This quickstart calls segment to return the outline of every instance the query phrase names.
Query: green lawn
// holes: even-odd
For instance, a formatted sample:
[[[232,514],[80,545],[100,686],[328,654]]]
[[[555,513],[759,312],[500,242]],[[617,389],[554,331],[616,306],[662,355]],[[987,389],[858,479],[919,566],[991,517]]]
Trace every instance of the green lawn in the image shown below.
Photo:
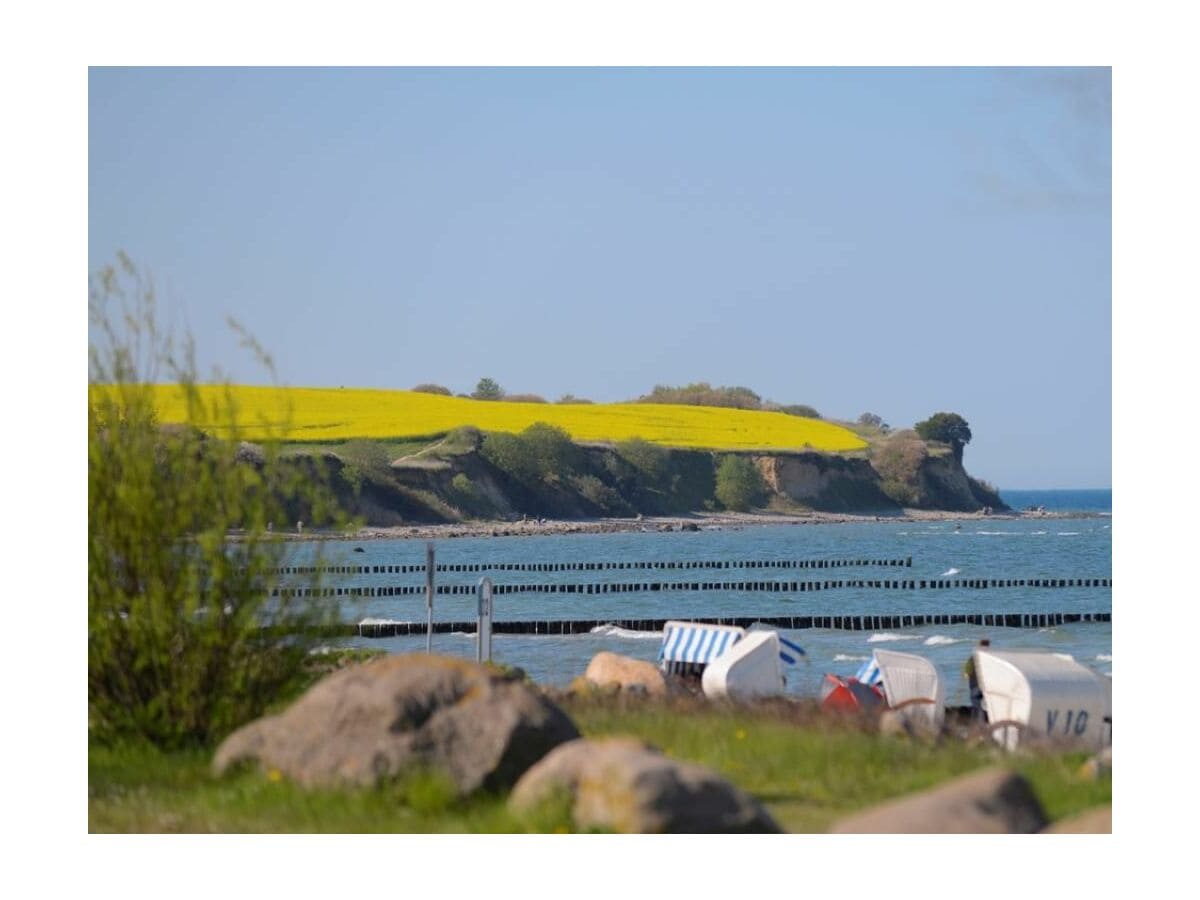
[[[709,766],[763,802],[786,830],[819,833],[843,815],[983,766],[1004,763],[1024,773],[1031,781],[1051,820],[1111,802],[1111,776],[1092,781],[1077,773],[1087,754],[1006,755],[989,747],[947,741],[938,746],[868,733],[849,723],[834,723],[815,716],[797,717],[691,705],[681,708],[600,698],[569,701],[565,707],[585,735],[631,734],[645,739],[673,757]],[[475,832],[570,831],[566,808],[546,809],[528,820],[509,815],[503,797],[485,796],[458,802],[444,780],[428,774],[372,790],[308,791],[250,768],[218,779],[208,772],[212,749],[166,752],[144,747],[105,747],[89,747],[89,829],[93,832]]]

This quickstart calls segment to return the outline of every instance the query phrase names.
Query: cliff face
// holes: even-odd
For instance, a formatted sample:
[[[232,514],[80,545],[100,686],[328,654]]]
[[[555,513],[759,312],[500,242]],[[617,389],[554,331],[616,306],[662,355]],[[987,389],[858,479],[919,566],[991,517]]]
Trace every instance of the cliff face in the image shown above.
[[[441,453],[436,446],[429,452],[393,462],[386,472],[373,474],[352,492],[342,484],[338,492],[346,506],[370,524],[389,525],[405,522],[446,522],[467,519],[509,519],[523,515],[557,518],[617,517],[678,514],[714,508],[715,470],[721,456],[703,451],[665,450],[661,466],[650,472],[636,467],[611,447],[584,446],[574,470],[531,481],[520,480],[489,462],[477,443]],[[770,494],[792,505],[825,512],[895,514],[904,506],[923,509],[970,512],[989,506],[999,511],[1006,508],[998,495],[969,476],[952,454],[937,455],[921,454],[900,477],[893,466],[885,478],[870,460],[804,452],[749,455],[762,475]],[[335,458],[329,468],[337,488],[340,463]]]
[[[775,494],[815,510],[835,512],[859,512],[896,511],[900,506],[881,490],[879,477],[868,461],[809,452],[800,454],[777,454],[756,457],[755,462],[769,487]]]
[[[971,478],[953,455],[938,457],[926,457],[918,471],[919,495],[924,509],[959,511],[977,511],[986,506],[998,509],[1006,508],[998,495],[987,492],[980,483]]]

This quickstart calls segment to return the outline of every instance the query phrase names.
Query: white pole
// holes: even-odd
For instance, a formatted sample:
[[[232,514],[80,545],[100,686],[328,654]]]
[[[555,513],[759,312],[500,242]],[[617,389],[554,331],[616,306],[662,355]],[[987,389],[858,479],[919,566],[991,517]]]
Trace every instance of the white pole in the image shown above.
[[[477,628],[477,662],[481,663],[491,660],[492,654],[491,642],[492,626],[493,584],[489,577],[484,577],[479,580],[477,588],[478,611]]]

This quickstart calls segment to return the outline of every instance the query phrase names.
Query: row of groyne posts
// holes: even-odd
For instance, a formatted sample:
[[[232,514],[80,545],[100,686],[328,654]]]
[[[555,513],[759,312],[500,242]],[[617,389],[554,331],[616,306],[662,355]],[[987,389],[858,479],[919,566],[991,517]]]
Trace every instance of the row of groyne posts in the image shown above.
[[[431,650],[432,634],[476,631],[478,660],[491,659],[491,634],[561,635],[586,633],[605,625],[636,631],[661,631],[668,619],[593,620],[589,619],[493,621],[494,596],[521,593],[572,594],[592,595],[663,591],[786,592],[792,593],[842,589],[923,590],[1013,588],[1112,588],[1112,578],[958,579],[918,579],[722,580],[496,584],[486,575],[475,585],[436,585],[435,573],[524,572],[532,573],[631,570],[707,570],[796,569],[819,570],[872,567],[912,568],[912,559],[815,559],[720,561],[711,560],[488,563],[437,563],[434,543],[426,543],[424,564],[349,566],[287,566],[276,569],[274,575],[366,575],[424,573],[425,585],[408,585],[299,588],[284,585],[271,589],[272,596],[375,598],[425,594],[426,622],[369,619],[333,627],[334,634],[378,638],[426,634],[426,651]],[[817,628],[855,631],[956,624],[1009,627],[1046,627],[1077,622],[1111,622],[1111,612],[951,613],[900,615],[737,617],[695,619],[700,622],[747,627],[755,623],[794,630]],[[434,597],[473,594],[478,598],[476,622],[433,622]]]

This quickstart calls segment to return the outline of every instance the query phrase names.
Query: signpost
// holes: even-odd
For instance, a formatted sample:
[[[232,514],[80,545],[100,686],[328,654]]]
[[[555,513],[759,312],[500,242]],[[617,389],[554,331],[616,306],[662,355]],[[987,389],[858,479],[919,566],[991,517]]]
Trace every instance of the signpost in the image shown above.
[[[432,646],[434,593],[435,589],[434,581],[435,575],[435,554],[434,545],[431,541],[426,543],[426,594],[427,616],[427,629],[426,652],[431,653]]]
[[[491,661],[492,650],[491,646],[493,603],[493,587],[491,579],[483,576],[478,583],[477,590],[478,608],[477,631],[477,662]]]

